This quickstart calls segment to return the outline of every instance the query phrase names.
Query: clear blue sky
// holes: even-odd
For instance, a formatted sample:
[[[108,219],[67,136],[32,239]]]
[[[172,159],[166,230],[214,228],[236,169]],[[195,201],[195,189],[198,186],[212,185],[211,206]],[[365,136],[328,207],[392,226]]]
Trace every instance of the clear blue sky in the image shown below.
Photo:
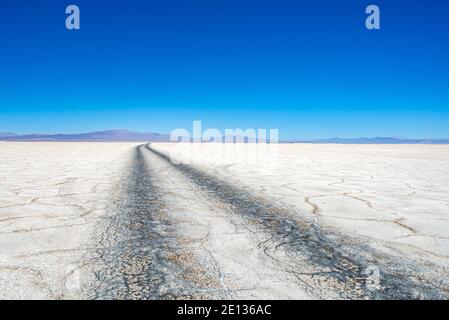
[[[203,127],[230,128],[280,128],[280,139],[403,135],[412,138],[449,137],[449,0],[374,0],[370,1],[348,0],[253,0],[160,0],[156,1],[56,0],[8,0],[0,3],[0,132],[35,133],[78,132],[118,128],[146,131],[168,132],[177,127],[190,128],[192,120],[203,120]],[[368,31],[365,27],[365,6],[376,3],[381,9],[381,31]],[[65,6],[76,3],[81,9],[81,31],[65,30]]]

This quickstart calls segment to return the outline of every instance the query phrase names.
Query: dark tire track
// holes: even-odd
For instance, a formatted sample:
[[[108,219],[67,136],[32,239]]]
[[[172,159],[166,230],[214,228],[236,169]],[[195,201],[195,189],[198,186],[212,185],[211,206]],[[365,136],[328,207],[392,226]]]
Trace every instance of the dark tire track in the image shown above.
[[[263,251],[273,259],[276,259],[277,249],[284,249],[290,260],[284,271],[293,273],[303,285],[317,296],[329,289],[338,293],[339,298],[360,299],[448,299],[447,291],[435,284],[426,282],[412,266],[399,263],[390,258],[378,255],[366,246],[347,246],[352,242],[349,237],[333,234],[327,234],[314,223],[289,219],[292,213],[261,198],[233,186],[217,178],[186,164],[173,164],[167,155],[156,150],[148,144],[146,149],[169,162],[193,182],[208,196],[228,206],[230,211],[243,217],[250,223],[268,232],[271,236],[270,240],[259,244]],[[367,272],[373,264],[380,268],[380,287],[374,290],[367,285]]]
[[[145,161],[142,148],[137,146],[129,175],[123,182],[124,195],[117,207],[111,215],[100,222],[98,226],[100,230],[97,248],[91,258],[96,266],[94,285],[88,290],[90,298],[99,299],[159,299],[204,298],[203,290],[185,279],[185,273],[193,273],[177,259],[180,250],[176,236],[175,226],[166,215],[163,196],[151,180],[149,164]]]

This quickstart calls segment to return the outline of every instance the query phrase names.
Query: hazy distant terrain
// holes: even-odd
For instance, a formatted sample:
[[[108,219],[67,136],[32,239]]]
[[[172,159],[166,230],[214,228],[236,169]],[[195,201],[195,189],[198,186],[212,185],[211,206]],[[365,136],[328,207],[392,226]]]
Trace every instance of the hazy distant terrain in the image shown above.
[[[169,142],[169,136],[170,135],[150,132],[137,132],[126,130],[108,130],[104,131],[74,134],[37,134],[19,135],[11,133],[0,133],[0,140],[7,141],[57,141],[62,142],[66,141],[79,142],[135,142],[133,141],[142,142],[148,141],[155,142]]]
[[[299,143],[305,143],[328,144],[449,144],[449,139],[409,139],[402,137],[374,137],[370,138],[366,137],[358,138],[337,138],[324,139],[306,140],[298,140],[286,141],[284,142]]]
[[[229,145],[210,144],[37,142],[0,142],[0,298],[88,299],[196,299],[213,298],[236,299],[392,299],[449,298],[449,239],[448,146],[283,144],[277,145],[237,144]]]
[[[13,133],[0,133],[0,140],[7,141],[58,141],[62,142],[66,141],[79,142],[170,142],[170,135],[152,132],[138,132],[127,130],[108,130],[102,131],[74,134],[33,134],[21,135]],[[280,143],[305,143],[328,144],[449,144],[449,139],[408,139],[403,137],[399,137],[345,138],[336,138],[322,139],[300,140],[281,140]]]
[[[16,134],[9,132],[0,132],[0,139],[7,138],[11,138],[15,136],[16,136]]]

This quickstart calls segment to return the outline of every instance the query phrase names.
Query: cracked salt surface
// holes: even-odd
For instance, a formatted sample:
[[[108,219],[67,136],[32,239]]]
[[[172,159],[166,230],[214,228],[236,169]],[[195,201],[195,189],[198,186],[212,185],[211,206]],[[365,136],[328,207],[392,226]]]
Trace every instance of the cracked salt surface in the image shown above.
[[[127,161],[136,144],[103,143],[8,143],[0,142],[0,149],[0,248],[0,299],[64,299],[83,298],[83,280],[88,273],[83,256],[92,250],[95,227],[96,223],[116,201],[116,190],[123,171],[128,165]]]
[[[378,298],[430,298],[447,297],[449,284],[448,273],[448,256],[449,212],[444,203],[449,194],[447,155],[449,150],[448,146],[356,146],[324,145],[250,145],[188,144],[184,145],[152,144],[151,148],[164,155],[171,155],[175,160],[189,164],[184,171],[190,171],[191,178],[200,175],[206,176],[200,184],[209,189],[218,185],[217,196],[223,198],[223,185],[238,188],[258,197],[260,202],[252,202],[252,207],[266,201],[278,210],[278,216],[287,217],[299,225],[309,220],[314,221],[310,226],[320,225],[318,235],[325,237],[319,241],[325,244],[328,239],[333,239],[329,244],[333,256],[340,251],[359,261],[352,261],[356,265],[354,278],[360,278],[365,268],[375,265],[380,269],[385,287],[380,292],[368,292],[351,294],[347,288],[343,289],[349,298],[359,297]],[[235,194],[225,201],[246,202]],[[247,212],[247,208],[241,207],[236,211],[240,214]],[[263,208],[257,208],[255,215],[265,212]],[[300,232],[307,234],[311,227],[307,227]],[[316,285],[312,285],[315,291],[319,291]],[[298,251],[305,249],[303,244]],[[336,260],[332,256],[334,267]],[[214,178],[218,181],[210,183]]]
[[[0,298],[91,299],[166,299],[241,298],[293,299],[448,298],[449,185],[446,179],[449,169],[446,161],[449,148],[442,146],[405,146],[255,145],[183,145],[153,144],[149,146],[125,143],[0,143],[0,241],[4,244],[0,248]],[[380,270],[380,284],[374,287],[368,283],[373,267]],[[190,160],[189,164],[174,165],[168,156],[172,151],[176,160]]]

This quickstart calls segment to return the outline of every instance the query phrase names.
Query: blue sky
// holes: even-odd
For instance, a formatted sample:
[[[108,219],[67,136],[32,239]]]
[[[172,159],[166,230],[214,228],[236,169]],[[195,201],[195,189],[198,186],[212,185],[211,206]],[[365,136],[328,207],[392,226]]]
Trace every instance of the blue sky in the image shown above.
[[[202,120],[203,127],[228,128],[279,128],[281,139],[402,135],[411,138],[449,137],[449,2],[444,0],[411,1],[273,0],[166,0],[162,1],[50,0],[37,1],[9,0],[0,5],[0,132],[34,133],[79,132],[118,128],[146,131],[168,132],[177,127],[190,128],[193,120]],[[65,7],[70,4],[79,5],[81,12],[81,31],[65,30]],[[374,3],[381,8],[381,30],[369,31],[365,28],[365,7]]]

